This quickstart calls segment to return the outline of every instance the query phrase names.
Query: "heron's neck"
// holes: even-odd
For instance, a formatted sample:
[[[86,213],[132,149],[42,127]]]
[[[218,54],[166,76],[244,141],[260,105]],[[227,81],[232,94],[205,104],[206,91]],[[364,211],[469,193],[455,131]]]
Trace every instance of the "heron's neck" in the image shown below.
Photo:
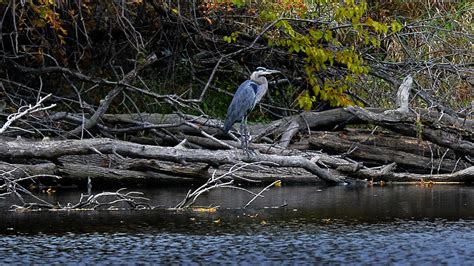
[[[253,82],[254,80],[258,85],[259,83],[259,88],[257,91],[256,95],[255,104],[259,102],[261,102],[260,101],[267,91],[268,89],[268,83],[267,79],[263,76],[261,76],[253,78]]]

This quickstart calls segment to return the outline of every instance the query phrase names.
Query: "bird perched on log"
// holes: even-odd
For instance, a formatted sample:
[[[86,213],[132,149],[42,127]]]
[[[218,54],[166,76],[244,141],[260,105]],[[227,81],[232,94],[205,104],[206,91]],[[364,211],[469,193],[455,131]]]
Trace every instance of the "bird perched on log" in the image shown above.
[[[241,140],[241,147],[248,153],[248,146],[249,138],[247,128],[247,117],[268,90],[268,82],[265,75],[280,73],[280,71],[268,69],[263,67],[259,67],[250,75],[250,79],[245,81],[240,85],[235,94],[230,105],[229,105],[224,125],[224,131],[227,132],[231,129],[232,125],[237,122],[241,122],[240,128]]]

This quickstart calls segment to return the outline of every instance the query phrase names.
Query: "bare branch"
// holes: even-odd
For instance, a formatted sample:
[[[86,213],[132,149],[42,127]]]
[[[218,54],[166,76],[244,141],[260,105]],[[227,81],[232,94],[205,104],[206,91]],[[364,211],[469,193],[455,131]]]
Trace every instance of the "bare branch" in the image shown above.
[[[0,130],[0,134],[4,133],[10,126],[10,125],[24,116],[30,114],[37,112],[44,111],[55,107],[56,105],[57,104],[52,104],[46,107],[42,107],[42,103],[48,98],[52,95],[50,94],[49,94],[44,97],[40,97],[37,103],[34,105],[23,106],[18,109],[17,113],[9,115],[7,118],[7,120]]]

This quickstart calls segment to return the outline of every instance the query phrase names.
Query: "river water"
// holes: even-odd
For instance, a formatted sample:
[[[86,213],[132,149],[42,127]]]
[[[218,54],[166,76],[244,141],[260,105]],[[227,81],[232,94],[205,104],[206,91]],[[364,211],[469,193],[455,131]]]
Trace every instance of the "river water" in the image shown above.
[[[170,187],[151,189],[134,189],[143,191],[154,206],[163,206],[154,210],[138,211],[8,212],[9,200],[0,200],[0,263],[170,263],[191,264],[214,263],[268,264],[285,263],[374,263],[474,264],[474,186],[439,185],[424,187],[412,185],[390,185],[382,187],[364,187],[311,185],[274,187],[246,209],[241,208],[253,197],[243,192],[229,189],[216,190],[202,196],[197,204],[205,206],[220,206],[216,212],[172,211],[163,208],[175,206],[186,194],[187,190]],[[51,195],[41,195],[50,202],[78,202],[79,192],[60,191]],[[254,187],[251,191],[258,191],[262,188]]]

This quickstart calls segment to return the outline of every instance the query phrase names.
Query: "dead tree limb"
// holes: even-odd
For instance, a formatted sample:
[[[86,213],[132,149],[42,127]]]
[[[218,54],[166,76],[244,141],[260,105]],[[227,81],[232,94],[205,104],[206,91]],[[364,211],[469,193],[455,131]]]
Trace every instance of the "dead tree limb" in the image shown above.
[[[0,164],[0,171],[5,172],[10,171],[10,176],[18,181],[30,179],[30,176],[60,175],[69,182],[79,181],[84,182],[91,178],[92,182],[123,182],[123,181],[135,183],[139,181],[150,182],[191,182],[204,177],[192,177],[177,173],[162,173],[154,171],[144,171],[124,169],[120,169],[109,167],[104,167],[93,165],[89,165],[73,163],[65,163],[61,165],[57,165],[53,163],[42,163],[38,164]]]
[[[342,133],[324,132],[326,133],[314,133],[309,141],[310,145],[313,149],[322,149],[324,152],[332,154],[343,154],[348,157],[365,163],[369,165],[377,163],[389,163],[394,162],[406,169],[417,172],[423,172],[427,173],[440,171],[445,173],[454,171],[458,169],[464,169],[467,165],[464,163],[459,163],[455,160],[439,157],[435,158],[430,156],[424,156],[398,150],[394,147],[388,147],[379,141],[377,146],[373,144],[374,142],[368,144],[360,143],[345,139],[346,132]],[[411,142],[414,148],[419,147],[411,137]]]
[[[278,183],[282,183],[281,182],[280,180],[277,180],[273,182],[267,186],[254,196],[243,208],[247,208],[252,202],[260,196],[261,196],[261,194],[268,190],[270,187],[274,186]]]
[[[398,182],[405,181],[424,181],[447,182],[461,182],[468,183],[474,181],[474,166],[461,170],[451,174],[436,174],[432,175],[424,174],[426,175],[421,174],[407,173],[389,173],[381,176],[377,179],[388,181]]]
[[[233,164],[239,162],[267,162],[280,167],[293,167],[302,168],[329,183],[342,183],[346,181],[345,177],[335,175],[321,168],[309,160],[301,156],[286,156],[259,154],[254,154],[249,156],[238,150],[220,151],[181,149],[144,145],[104,138],[104,139],[67,140],[55,141],[36,141],[32,142],[18,141],[10,141],[0,142],[0,158],[4,159],[19,158],[36,158],[55,159],[65,155],[78,155],[93,154],[99,152],[105,154],[117,154],[134,158],[143,158],[156,159],[181,163],[190,162],[198,162],[207,163],[211,165],[228,164]]]
[[[203,184],[197,188],[193,191],[189,191],[186,196],[175,208],[180,209],[189,207],[195,203],[198,197],[207,192],[214,189],[221,188],[232,188],[242,190],[251,194],[255,195],[256,197],[260,196],[246,189],[239,187],[233,185],[234,181],[232,175],[240,170],[252,165],[257,165],[262,162],[256,163],[246,163],[233,165],[228,171],[220,175],[216,175],[217,171],[216,169],[211,177]]]
[[[284,148],[288,147],[289,144],[294,135],[299,131],[299,126],[298,122],[294,121],[292,121],[288,127],[287,131],[283,134],[280,140],[279,145]]]
[[[455,182],[470,183],[474,182],[474,166],[452,173],[440,174],[426,174],[406,173],[394,172],[393,169],[395,168],[393,164],[391,164],[379,170],[371,170],[373,169],[366,170],[364,169],[357,173],[346,173],[354,177],[370,179],[374,181],[399,182]]]
[[[422,136],[423,138],[441,146],[449,148],[459,153],[474,156],[474,143],[467,140],[463,139],[461,135],[447,131],[451,128],[447,126],[440,128],[436,125],[436,121],[434,121],[428,117],[423,116],[423,121],[413,114],[402,114],[398,113],[386,114],[377,114],[356,106],[352,106],[344,108],[360,119],[372,124],[384,127],[393,131],[412,136]],[[467,139],[470,139],[474,131],[464,130]],[[457,130],[462,131],[462,129]]]
[[[84,130],[89,129],[94,126],[97,122],[105,113],[115,97],[124,90],[124,86],[118,85],[106,95],[104,99],[102,99],[97,109],[90,119],[83,123],[84,124],[77,127],[73,130],[69,133],[73,135],[78,135]],[[157,57],[154,53],[149,55],[145,62],[141,64],[137,65],[137,67],[125,75],[125,77],[120,81],[127,83],[132,81],[136,76],[140,70],[156,61],[157,61]]]
[[[52,95],[50,94],[49,94],[44,97],[40,97],[37,103],[34,105],[23,106],[19,108],[17,112],[8,116],[6,121],[4,125],[0,128],[0,134],[4,133],[11,125],[13,123],[21,118],[26,115],[41,111],[44,111],[55,107],[56,105],[57,104],[52,104],[48,106],[44,107],[42,107],[42,103],[48,98]]]
[[[127,204],[129,208],[134,210],[139,209],[151,209],[152,207],[147,203],[150,199],[143,197],[143,193],[134,191],[123,193],[125,189],[123,188],[113,192],[104,192],[93,195],[89,195],[86,199],[82,194],[78,203],[74,204],[69,203],[65,206],[58,205],[56,208],[61,209],[71,210],[86,209],[98,209],[107,206],[111,209],[118,209],[118,204],[122,203]]]
[[[397,92],[396,105],[397,103],[398,108],[396,111],[404,113],[408,113],[409,111],[409,97],[413,82],[413,78],[409,74],[403,81],[399,88]]]

